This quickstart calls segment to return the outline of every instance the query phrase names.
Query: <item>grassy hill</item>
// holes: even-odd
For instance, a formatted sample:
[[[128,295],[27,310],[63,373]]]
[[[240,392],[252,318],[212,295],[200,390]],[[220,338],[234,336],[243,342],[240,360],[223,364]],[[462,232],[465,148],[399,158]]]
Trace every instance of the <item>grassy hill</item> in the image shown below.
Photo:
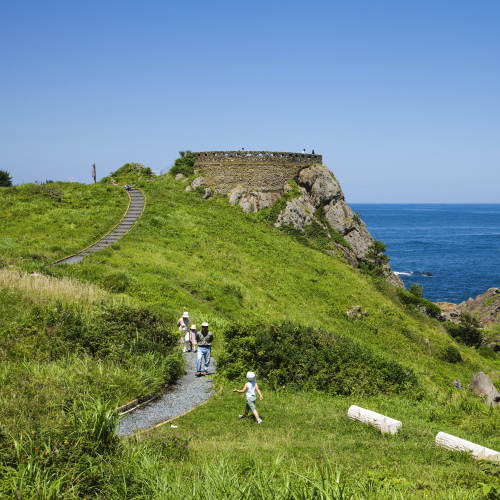
[[[216,337],[214,355],[222,360],[222,373],[217,378],[217,394],[203,406],[178,420],[180,435],[164,429],[162,438],[153,435],[119,444],[108,442],[105,449],[87,456],[106,456],[113,474],[127,478],[121,482],[96,470],[96,488],[75,486],[70,494],[109,498],[133,498],[140,494],[155,498],[206,498],[194,479],[202,474],[214,498],[481,498],[481,483],[496,484],[496,468],[485,474],[479,465],[465,454],[444,452],[433,445],[434,435],[441,430],[495,449],[500,449],[498,410],[486,407],[478,397],[451,387],[451,380],[459,379],[466,385],[474,373],[484,370],[494,382],[500,382],[500,361],[481,357],[476,350],[455,343],[437,321],[423,315],[413,306],[403,304],[392,286],[352,269],[344,261],[325,252],[315,242],[277,230],[266,219],[266,213],[244,214],[239,207],[232,207],[223,195],[204,200],[198,192],[184,192],[186,184],[167,174],[152,180],[140,179],[134,169],[124,168],[115,175],[122,184],[127,181],[142,188],[146,196],[146,211],[134,229],[119,242],[73,266],[54,266],[50,262],[92,243],[98,226],[105,233],[119,220],[126,206],[125,191],[101,183],[95,186],[68,185],[67,205],[50,199],[40,209],[23,211],[23,227],[32,228],[41,212],[55,230],[35,232],[33,253],[14,218],[24,202],[20,195],[36,186],[0,190],[0,217],[10,222],[0,239],[1,248],[8,248],[4,262],[17,267],[2,270],[0,315],[13,326],[0,330],[0,348],[6,364],[2,396],[9,411],[0,411],[2,426],[22,430],[19,421],[35,430],[36,410],[21,418],[15,408],[26,407],[34,393],[42,402],[59,401],[44,412],[43,428],[50,429],[50,419],[67,399],[82,400],[82,380],[96,380],[85,393],[95,401],[98,397],[116,404],[158,389],[176,375],[175,351],[168,366],[161,364],[155,347],[140,353],[129,347],[127,358],[92,352],[88,338],[105,334],[95,330],[96,318],[106,326],[106,310],[117,307],[148,311],[164,329],[173,324],[183,310],[189,310],[194,322],[208,321]],[[236,418],[244,402],[230,391],[243,385],[246,369],[260,369],[265,378],[258,379],[266,399],[258,406],[265,423],[259,427]],[[352,403],[404,421],[404,432],[392,437],[348,420],[345,413]],[[34,279],[17,273],[24,271],[42,273],[57,292],[39,294],[20,282]],[[65,231],[61,221],[71,220],[71,204],[86,199],[88,212],[73,229]],[[265,371],[264,357],[287,352],[279,367],[289,384]],[[328,496],[320,496],[321,476],[343,470],[341,480],[328,482]],[[79,315],[86,326],[70,339],[61,334]],[[49,312],[55,306],[73,319],[67,323],[51,320]],[[65,284],[75,289],[93,290],[91,300],[63,291]],[[316,385],[298,384],[306,370],[312,370]],[[234,490],[221,491],[229,483],[247,487],[248,497]],[[399,371],[410,375],[401,383],[390,381],[390,372]],[[56,474],[50,483],[69,491],[67,481]],[[56,352],[45,347],[51,334],[60,340]],[[365,313],[354,319],[345,314],[357,304]],[[17,382],[29,371],[34,381],[27,388]],[[73,376],[77,365],[87,363],[86,376]],[[316,338],[317,348],[302,341],[301,333]],[[20,395],[20,404],[8,402],[8,394]],[[88,199],[101,200],[94,213]],[[333,489],[346,486],[344,497]],[[14,473],[5,484],[15,484]],[[267,348],[259,355],[259,342]],[[67,377],[75,383],[62,384]]]

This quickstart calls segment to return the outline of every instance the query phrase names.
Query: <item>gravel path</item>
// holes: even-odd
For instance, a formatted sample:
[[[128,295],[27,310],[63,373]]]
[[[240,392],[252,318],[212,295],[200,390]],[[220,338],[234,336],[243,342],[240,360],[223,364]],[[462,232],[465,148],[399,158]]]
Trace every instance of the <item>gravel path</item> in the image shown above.
[[[212,393],[212,379],[210,375],[215,372],[215,363],[213,358],[211,358],[209,375],[205,377],[197,377],[194,375],[196,371],[196,359],[197,353],[192,352],[184,353],[186,361],[186,375],[180,378],[170,391],[159,398],[145,406],[131,412],[123,417],[118,426],[117,433],[119,437],[129,436],[139,429],[147,429],[159,423],[170,419],[180,415],[207,400]]]

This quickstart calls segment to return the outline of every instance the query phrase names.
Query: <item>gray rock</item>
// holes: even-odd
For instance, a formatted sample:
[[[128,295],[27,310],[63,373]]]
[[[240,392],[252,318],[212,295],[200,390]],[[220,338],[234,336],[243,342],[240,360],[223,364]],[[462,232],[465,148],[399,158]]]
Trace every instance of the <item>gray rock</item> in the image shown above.
[[[314,216],[315,207],[311,203],[307,195],[304,195],[287,202],[285,209],[279,215],[275,224],[275,227],[279,227],[283,225],[292,224],[294,228],[303,231],[305,226],[311,223]]]
[[[366,311],[362,310],[361,306],[357,305],[355,305],[348,311],[346,313],[349,318],[353,318],[355,319],[360,318],[367,315],[368,314]]]
[[[229,203],[234,206],[234,205],[238,204],[244,192],[243,186],[239,185],[238,186],[231,190],[229,194]]]
[[[475,393],[481,396],[486,396],[485,401],[488,404],[495,406],[500,403],[500,394],[489,378],[486,374],[482,372],[477,372],[472,378],[470,385],[470,389]]]
[[[239,200],[239,204],[245,213],[252,212],[256,212],[264,208],[272,206],[273,204],[279,196],[277,193],[267,192],[255,192],[243,193]]]
[[[191,187],[193,190],[201,186],[206,186],[206,181],[205,177],[201,176],[193,180],[192,184],[191,182]]]
[[[179,173],[175,176],[175,180],[180,180],[184,178],[184,175],[180,173]]]
[[[186,185],[185,191],[188,192],[192,190],[192,188],[189,184],[187,187]]]
[[[201,197],[204,199],[208,199],[212,197],[213,193],[211,189],[212,188],[206,188],[205,191],[204,195]]]
[[[310,197],[310,201],[314,207],[318,207],[321,203],[325,204],[345,198],[339,184],[328,169],[326,167],[318,166],[317,167],[305,168],[299,173],[298,182],[299,185],[306,189]]]
[[[456,379],[452,381],[453,386],[458,389],[463,389],[464,387],[460,381]]]

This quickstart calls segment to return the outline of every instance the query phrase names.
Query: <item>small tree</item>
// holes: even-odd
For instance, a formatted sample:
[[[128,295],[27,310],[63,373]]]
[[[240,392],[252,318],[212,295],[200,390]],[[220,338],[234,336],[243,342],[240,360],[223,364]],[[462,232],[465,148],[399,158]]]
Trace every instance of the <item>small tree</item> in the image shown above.
[[[482,337],[481,333],[479,329],[479,323],[476,317],[472,316],[472,314],[466,312],[462,312],[459,317],[460,331],[459,329],[460,340],[465,344],[472,347],[478,347],[481,345]]]
[[[10,175],[7,171],[1,170],[0,171],[0,187],[8,187],[12,186],[12,180]]]
[[[385,277],[385,269],[390,259],[384,252],[386,251],[386,246],[381,240],[375,240],[368,248],[367,252],[361,260],[360,265],[361,269],[368,274],[381,277]]]
[[[424,287],[417,284],[418,283],[415,283],[411,284],[408,290],[408,292],[415,296],[419,298],[421,298],[423,297],[423,293]]]
[[[190,151],[179,151],[179,158],[176,159],[173,167],[169,171],[171,175],[175,176],[180,173],[181,174],[188,177],[194,173],[195,167],[195,158]]]

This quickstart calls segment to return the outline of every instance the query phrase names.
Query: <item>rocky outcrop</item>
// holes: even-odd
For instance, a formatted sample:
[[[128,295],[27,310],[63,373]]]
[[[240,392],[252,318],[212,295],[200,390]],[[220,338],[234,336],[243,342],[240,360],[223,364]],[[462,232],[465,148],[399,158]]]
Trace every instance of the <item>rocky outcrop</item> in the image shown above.
[[[358,263],[363,259],[369,247],[374,241],[365,224],[352,210],[347,204],[340,185],[332,173],[325,166],[315,166],[301,170],[296,180],[301,195],[286,203],[285,208],[278,216],[275,226],[279,227],[283,225],[290,224],[299,231],[304,231],[305,226],[311,224],[314,220],[321,225],[326,226],[316,215],[318,209],[324,210],[324,217],[334,230],[341,235],[351,248],[336,243],[337,250],[341,252],[345,259],[354,267],[358,267]],[[404,287],[401,280],[393,273],[389,266],[386,266],[386,279],[395,286]]]
[[[457,305],[452,303],[444,302],[438,302],[436,303],[441,309],[447,321],[459,322],[459,317],[462,312],[466,312],[474,315],[482,327],[500,322],[500,288],[491,288],[482,294],[478,295],[475,299],[471,298]]]

